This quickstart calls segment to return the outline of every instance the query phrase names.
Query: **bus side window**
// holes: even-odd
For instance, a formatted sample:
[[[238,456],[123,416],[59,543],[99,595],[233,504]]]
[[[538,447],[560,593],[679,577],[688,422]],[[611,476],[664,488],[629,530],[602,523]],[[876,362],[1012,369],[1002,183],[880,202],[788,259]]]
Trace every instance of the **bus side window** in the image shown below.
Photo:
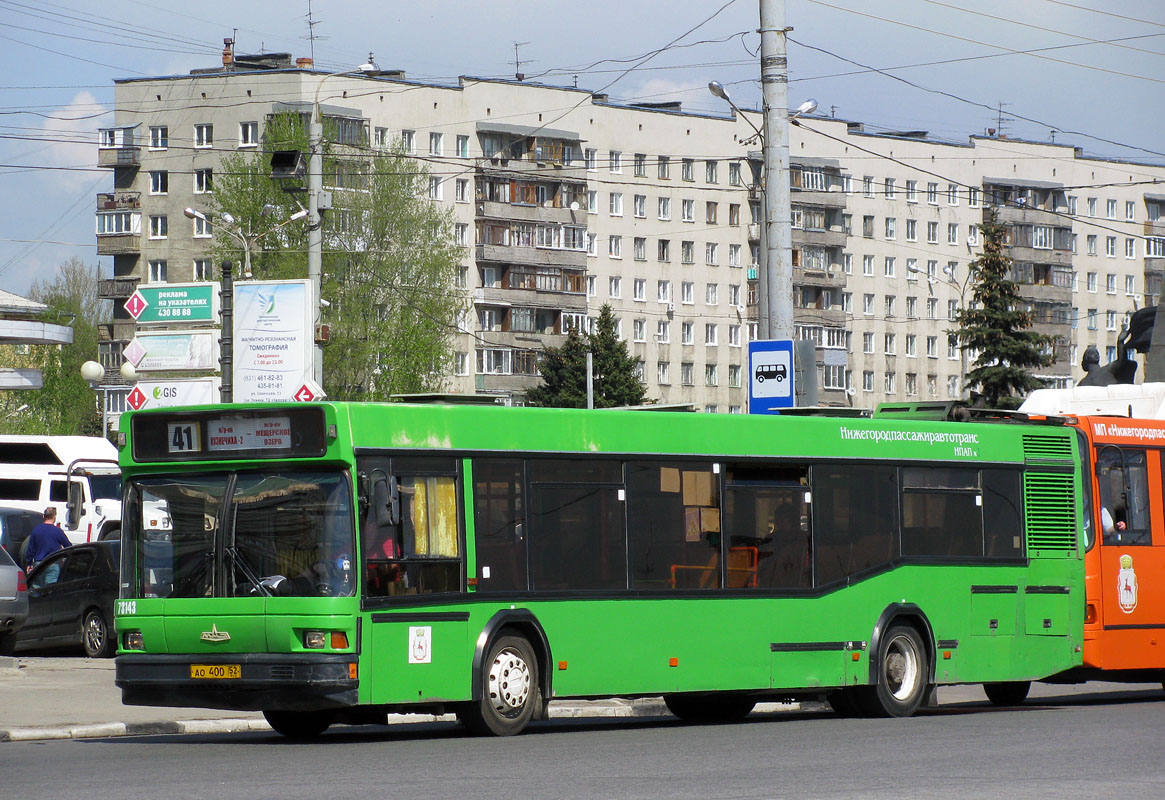
[[[632,588],[654,590],[683,589],[717,589],[721,587],[721,532],[719,486],[719,474],[707,463],[673,462],[665,464],[628,462],[627,467],[628,521],[628,547]],[[750,568],[745,555],[734,555],[728,570],[730,576],[745,576]]]
[[[780,465],[764,466],[741,465],[727,467],[724,530],[728,545],[727,588],[810,588],[812,584],[811,544],[809,527],[810,507],[807,501],[808,471],[806,467]]]
[[[899,518],[897,469],[892,466],[825,464],[812,468],[815,515],[814,530],[816,585],[822,586],[888,563],[899,556],[898,532]]]
[[[1151,545],[1148,481],[1145,451],[1128,449],[1107,445],[1098,451],[1096,468],[1101,500],[1102,542],[1106,545]]]
[[[521,590],[527,589],[527,550],[525,524],[523,466],[521,461],[513,459],[479,458],[472,461],[474,492],[474,534],[479,592]]]

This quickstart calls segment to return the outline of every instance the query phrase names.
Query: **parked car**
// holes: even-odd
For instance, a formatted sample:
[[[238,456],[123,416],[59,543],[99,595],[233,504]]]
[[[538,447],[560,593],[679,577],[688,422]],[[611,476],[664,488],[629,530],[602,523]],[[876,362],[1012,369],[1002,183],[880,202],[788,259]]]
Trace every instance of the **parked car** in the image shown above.
[[[21,551],[24,543],[34,527],[44,521],[42,513],[21,508],[7,507],[0,507],[0,548],[4,548],[18,565],[24,565],[24,555]]]
[[[28,577],[28,613],[24,625],[17,633],[16,650],[64,647],[80,645],[87,656],[95,658],[112,656],[116,650],[116,636],[114,630],[114,606],[118,592],[120,541],[104,541],[71,546],[51,555],[38,564]]]
[[[4,549],[0,547],[0,655],[12,655],[17,633],[26,620],[29,606],[27,586],[24,571],[18,567],[13,559]]]

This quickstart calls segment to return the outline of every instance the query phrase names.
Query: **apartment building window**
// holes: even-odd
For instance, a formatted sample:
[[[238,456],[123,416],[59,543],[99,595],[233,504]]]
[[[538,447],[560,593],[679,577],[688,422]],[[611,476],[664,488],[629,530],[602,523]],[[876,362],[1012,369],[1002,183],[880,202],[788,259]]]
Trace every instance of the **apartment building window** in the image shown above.
[[[927,186],[927,202],[932,205],[938,205],[938,182],[929,182]]]
[[[1088,329],[1095,331],[1097,328],[1097,309],[1093,308],[1088,310],[1087,315],[1087,321]]]
[[[950,206],[959,206],[959,185],[952,183],[948,185],[948,194],[947,201]]]
[[[906,317],[909,319],[917,319],[917,298],[913,296],[908,296],[906,302]]]
[[[1068,208],[1068,214],[1075,216],[1078,212],[1078,196],[1067,196]]]
[[[937,319],[938,299],[933,297],[927,297],[927,318],[931,320]]]
[[[896,179],[887,177],[884,184],[884,191],[886,199],[894,199],[896,196]]]
[[[1089,272],[1087,275],[1087,290],[1091,293],[1096,293],[1098,286],[1098,273],[1094,272]]]
[[[714,346],[718,344],[718,325],[711,323],[706,323],[705,328],[705,344],[709,346]]]
[[[1088,217],[1097,217],[1098,202],[1098,198],[1092,197],[1087,198]]]
[[[646,177],[646,154],[642,153],[636,153],[634,156],[634,177]]]
[[[1145,257],[1150,258],[1156,258],[1165,257],[1165,237],[1147,237],[1145,240]]]
[[[619,217],[623,216],[623,194],[620,192],[609,192],[609,212],[610,216],[615,216]]]
[[[875,296],[871,293],[867,293],[863,295],[863,313],[866,315],[874,315],[874,302]]]
[[[914,219],[907,219],[906,224],[905,237],[907,241],[917,241],[917,221]]]
[[[735,388],[739,388],[741,385],[741,365],[728,365],[728,386]],[[739,413],[735,411],[730,411],[730,413]]]
[[[708,242],[706,245],[706,264],[710,266],[716,266],[718,263],[718,244],[713,242]]]
[[[1117,216],[1117,201],[1114,199],[1108,199],[1106,202],[1106,215],[1108,219],[1116,220]]]
[[[683,222],[694,222],[694,205],[695,201],[691,199],[683,199],[681,202],[681,218]]]
[[[668,156],[660,155],[657,162],[657,177],[660,179],[670,179],[670,162]]]
[[[710,201],[706,203],[706,223],[710,225],[717,224],[718,203]]]
[[[705,369],[705,384],[708,386],[716,386],[718,383],[718,365],[714,364],[706,364]]]
[[[1116,295],[1116,275],[1112,273],[1106,274],[1106,293],[1110,295]]]
[[[462,265],[457,268],[457,272],[455,278],[455,287],[461,289],[468,288],[468,266]]]
[[[852,314],[852,292],[842,292],[842,311],[847,314]]]
[[[610,150],[609,153],[609,172],[612,174],[622,174],[622,155],[621,151]]]
[[[633,213],[636,218],[646,218],[646,195],[635,194],[633,197]]]
[[[906,373],[905,378],[905,392],[906,396],[913,396],[917,394],[917,375],[914,373]]]
[[[1115,257],[1117,253],[1117,249],[1116,244],[1117,240],[1115,236],[1106,236],[1106,257]]]
[[[239,147],[257,147],[259,143],[258,121],[239,122]]]
[[[633,256],[636,261],[646,261],[646,241],[645,237],[635,237],[633,245]]]
[[[616,299],[621,296],[621,276],[610,276],[609,281],[608,290],[610,298]]]
[[[864,392],[874,392],[874,371],[867,370],[863,371],[862,380],[862,387]]]
[[[847,252],[848,253],[843,253],[843,271],[845,275],[853,275],[853,258],[852,254]]]
[[[384,127],[375,127],[373,141],[374,147],[383,148],[388,146],[388,128]]]
[[[670,261],[670,240],[666,239],[659,239],[657,245],[657,261],[666,263]]]
[[[875,217],[872,215],[863,215],[863,238],[873,238],[874,234]]]
[[[690,158],[683,158],[681,162],[681,180],[688,181],[694,181],[694,161]]]
[[[938,244],[938,235],[939,223],[932,221],[927,223],[927,242],[933,244]]]
[[[1097,253],[1097,235],[1091,234],[1086,237],[1087,249],[1087,254],[1094,257]]]
[[[895,318],[896,297],[893,295],[887,295],[884,300],[885,312],[885,318]]]
[[[740,204],[729,204],[729,226],[740,226]]]
[[[455,244],[462,246],[468,246],[468,223],[455,223],[454,226],[455,240]]]
[[[896,237],[896,219],[892,217],[886,217],[885,222],[885,239],[890,240],[894,240]]]
[[[926,338],[926,355],[930,358],[937,358],[937,336],[933,335],[928,335]]]
[[[863,332],[863,348],[862,352],[865,354],[875,354],[875,334],[872,332]]]
[[[456,140],[456,156],[462,158],[469,158],[469,135],[457,135]]]
[[[1034,225],[1032,231],[1032,247],[1036,249],[1044,249],[1048,250],[1052,249],[1053,243],[1053,230],[1051,226],[1039,225]]]
[[[863,195],[867,198],[874,198],[874,177],[868,175],[863,177]]]
[[[707,160],[705,163],[706,179],[706,183],[713,184],[718,183],[718,162],[714,160]],[[730,162],[730,168],[732,162]]]
[[[740,325],[732,324],[728,324],[728,345],[731,347],[741,347],[740,332]]]
[[[645,292],[646,280],[642,278],[635,278],[633,281],[633,299],[636,301],[645,302]]]
[[[212,226],[208,219],[201,217],[195,217],[193,220],[193,234],[194,238],[211,238],[213,235]]]
[[[912,334],[907,334],[905,338],[905,355],[908,357],[914,357],[917,355],[916,350],[916,335]]]
[[[433,156],[443,156],[443,141],[444,137],[443,133],[435,132],[431,132],[429,135],[429,154]]]
[[[681,384],[690,386],[694,384],[694,364],[690,362],[683,362],[681,365]]]
[[[149,130],[149,148],[152,150],[164,150],[168,148],[168,126],[151,126]]]
[[[622,258],[621,249],[621,236],[616,235],[608,236],[609,252],[608,254],[610,258],[620,259]]]
[[[896,274],[896,257],[886,257],[884,263],[884,277],[894,278]]]
[[[893,395],[896,391],[896,374],[888,372],[884,374],[884,392],[888,395]]]
[[[468,179],[458,178],[455,182],[455,198],[456,202],[468,202]]]
[[[681,283],[681,304],[694,304],[694,283],[689,281],[685,281]]]
[[[947,334],[947,359],[953,361],[959,359],[959,349],[958,338],[956,334]]]
[[[955,375],[947,377],[947,393],[950,398],[957,398],[959,395],[959,376]]]
[[[1126,296],[1131,296],[1135,294],[1135,279],[1133,275],[1125,275],[1125,292]]]
[[[978,225],[972,224],[968,226],[967,237],[968,246],[977,246],[978,244],[979,229]]]
[[[730,306],[741,306],[740,291],[740,284],[729,284],[729,295],[728,302]]]
[[[635,319],[633,322],[633,341],[638,342],[644,342],[646,339],[646,319]]]
[[[163,215],[151,215],[149,218],[149,239],[165,239],[168,235],[168,225],[167,216]]]
[[[661,385],[670,385],[670,362],[657,362],[657,382]]]
[[[738,244],[730,244],[728,248],[728,267],[740,267],[741,265],[740,258],[741,246]]]
[[[712,283],[706,284],[706,296],[705,301],[706,305],[713,306],[718,305],[718,284]]]
[[[908,203],[917,203],[917,181],[913,180],[906,180],[906,199]]]
[[[863,276],[873,276],[874,272],[874,256],[868,254],[863,256],[863,267],[862,272]]]
[[[597,196],[598,192],[595,190],[587,190],[587,211],[591,214],[598,214],[598,205]]]
[[[167,262],[163,260],[148,261],[148,282],[153,283],[165,283],[167,280]]]
[[[1125,220],[1131,222],[1135,220],[1135,203],[1132,201],[1126,201],[1125,206]]]
[[[597,150],[594,148],[586,148],[584,151],[584,166],[587,171],[597,171]]]
[[[958,223],[948,223],[948,244],[953,245],[958,245]]]
[[[154,195],[164,195],[168,193],[168,171],[151,171],[149,174],[149,194]]]
[[[1117,331],[1116,316],[1116,312],[1112,310],[1108,310],[1106,313],[1106,331]]]
[[[659,197],[657,206],[658,214],[658,219],[662,221],[667,221],[671,219],[670,202],[670,197]]]
[[[656,338],[661,343],[668,343],[670,340],[670,323],[666,320],[659,320],[657,323],[657,331]]]
[[[685,321],[681,325],[681,345],[693,345],[693,331],[694,327],[693,323]]]
[[[406,153],[416,153],[416,132],[413,130],[401,130],[401,139],[403,148]],[[493,145],[491,140],[490,144],[483,146],[483,151],[489,150],[483,153],[487,156],[491,156],[498,152],[499,148]]]
[[[213,145],[213,125],[208,123],[194,125],[194,148],[211,148]]]
[[[443,192],[442,187],[443,182],[442,178],[435,176],[429,176],[429,190],[428,195],[431,200],[441,200]]]
[[[213,172],[211,168],[201,168],[193,170],[193,192],[196,194],[208,193],[213,191]]]
[[[212,261],[208,259],[197,259],[193,261],[193,268],[192,275],[194,281],[210,281],[213,273]]]
[[[657,301],[663,303],[668,303],[672,301],[671,285],[669,280],[657,280]]]
[[[1128,259],[1135,259],[1135,240],[1131,238],[1125,238],[1125,257]]]
[[[959,305],[958,301],[953,299],[948,301],[948,308],[947,317],[948,321],[955,321],[959,310]]]

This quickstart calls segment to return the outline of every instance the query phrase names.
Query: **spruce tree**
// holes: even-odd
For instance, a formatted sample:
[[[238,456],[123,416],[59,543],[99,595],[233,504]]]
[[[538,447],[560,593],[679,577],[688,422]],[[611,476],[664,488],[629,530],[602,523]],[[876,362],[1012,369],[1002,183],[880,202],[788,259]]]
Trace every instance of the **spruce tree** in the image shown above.
[[[955,331],[962,349],[978,352],[972,368],[963,378],[968,387],[978,387],[985,404],[990,407],[1014,406],[1018,397],[1044,384],[1028,370],[1051,365],[1053,358],[1046,352],[1054,338],[1029,329],[1033,322],[1031,313],[1022,309],[1018,288],[1009,277],[1012,261],[1004,252],[1006,228],[999,221],[995,209],[988,209],[979,228],[983,238],[983,253],[969,265],[974,279],[971,306],[961,309],[955,319],[959,326]]]
[[[527,401],[534,406],[586,408],[586,352],[592,352],[594,407],[599,408],[641,404],[644,397],[644,388],[636,373],[636,361],[628,352],[626,344],[617,337],[614,314],[609,305],[603,305],[592,334],[588,335],[571,332],[563,345],[558,348],[547,348],[540,363],[543,384],[533,388],[527,394]]]

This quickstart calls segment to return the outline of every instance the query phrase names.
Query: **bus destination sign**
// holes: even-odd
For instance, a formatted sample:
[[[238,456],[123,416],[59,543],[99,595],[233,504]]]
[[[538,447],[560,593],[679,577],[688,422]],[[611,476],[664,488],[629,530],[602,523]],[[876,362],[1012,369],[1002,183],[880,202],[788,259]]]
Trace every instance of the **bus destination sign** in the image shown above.
[[[262,417],[253,418],[209,420],[207,424],[207,451],[212,452],[220,451],[286,449],[292,446],[290,417]]]

